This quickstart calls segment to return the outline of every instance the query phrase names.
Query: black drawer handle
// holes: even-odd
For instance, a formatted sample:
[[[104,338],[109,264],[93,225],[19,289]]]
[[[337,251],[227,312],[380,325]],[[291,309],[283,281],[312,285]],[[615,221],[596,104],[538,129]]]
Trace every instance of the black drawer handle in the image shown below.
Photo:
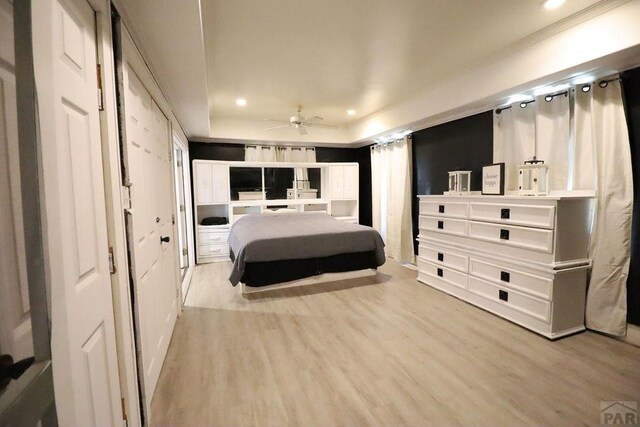
[[[444,260],[444,254],[442,253],[438,253],[437,256],[438,261],[443,262]]]
[[[443,221],[438,221],[437,226],[438,229],[444,229],[444,225]]]
[[[443,205],[439,205],[439,213],[445,213],[445,206]]]
[[[508,302],[508,292],[503,290],[499,290],[499,299],[503,301]]]
[[[500,239],[503,240],[509,240],[509,230],[503,229],[501,229],[500,232]]]
[[[440,268],[438,268],[437,271],[437,276],[442,277],[443,277],[443,270]]]
[[[501,271],[500,276],[501,281],[506,282],[510,282],[510,274],[509,272]]]
[[[501,210],[501,218],[504,219],[510,219],[510,209],[504,208],[502,209]]]

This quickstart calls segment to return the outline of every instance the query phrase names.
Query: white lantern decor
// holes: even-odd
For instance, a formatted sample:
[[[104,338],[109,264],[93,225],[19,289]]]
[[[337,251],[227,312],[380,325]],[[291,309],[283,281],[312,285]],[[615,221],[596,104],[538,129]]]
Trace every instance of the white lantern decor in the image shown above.
[[[518,194],[530,196],[541,196],[548,195],[549,191],[549,181],[548,176],[549,170],[549,166],[544,164],[544,160],[537,160],[535,156],[530,160],[525,161],[523,165],[518,165]]]
[[[467,195],[471,193],[470,185],[471,179],[471,171],[456,170],[448,172],[449,176],[449,191],[444,193],[450,195]]]

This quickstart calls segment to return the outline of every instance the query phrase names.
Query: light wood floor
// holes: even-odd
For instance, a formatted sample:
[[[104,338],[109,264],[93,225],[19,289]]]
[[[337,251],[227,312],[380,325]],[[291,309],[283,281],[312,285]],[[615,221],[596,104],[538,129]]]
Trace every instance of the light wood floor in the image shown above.
[[[389,260],[380,270],[377,277],[273,292],[261,298],[246,299],[227,281],[230,263],[197,266],[183,315],[178,320],[152,405],[152,425],[223,426],[442,425],[462,424],[485,425],[560,425],[599,424],[601,400],[640,400],[640,349],[590,331],[553,342],[415,281],[417,273]]]

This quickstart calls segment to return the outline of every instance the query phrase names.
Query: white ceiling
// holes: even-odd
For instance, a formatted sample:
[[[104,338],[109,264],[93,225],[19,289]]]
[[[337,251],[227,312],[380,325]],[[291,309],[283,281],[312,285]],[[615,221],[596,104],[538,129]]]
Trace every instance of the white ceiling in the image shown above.
[[[169,100],[187,136],[192,140],[223,139],[334,143],[350,143],[398,127],[407,115],[386,121],[377,119],[412,104],[412,96],[444,95],[437,90],[489,64],[498,64],[501,56],[515,54],[530,45],[625,3],[631,5],[638,0],[568,0],[558,9],[549,12],[542,7],[542,0],[167,0],[114,0]],[[300,104],[304,107],[303,114],[324,116],[326,122],[341,125],[338,130],[313,129],[302,139],[293,128],[267,132],[265,118],[287,119]],[[616,38],[613,24],[597,28],[599,37],[609,43]],[[568,47],[559,42],[562,47],[549,52],[550,62],[556,62]],[[238,97],[247,98],[248,105],[242,108],[234,104]],[[346,110],[352,108],[358,113],[347,117]],[[421,117],[410,117],[414,124]],[[413,110],[414,116],[424,112]]]
[[[302,105],[308,114],[323,116],[327,122],[342,124],[361,118],[401,101],[417,90],[441,80],[522,39],[599,1],[595,0],[569,0],[559,9],[549,12],[542,7],[542,0],[329,0],[315,1],[269,0],[202,0],[210,110],[213,120],[223,117],[249,119],[286,118],[294,112],[296,105]],[[237,107],[234,100],[244,96],[249,104],[243,108]],[[345,113],[351,107],[358,113],[351,118]]]

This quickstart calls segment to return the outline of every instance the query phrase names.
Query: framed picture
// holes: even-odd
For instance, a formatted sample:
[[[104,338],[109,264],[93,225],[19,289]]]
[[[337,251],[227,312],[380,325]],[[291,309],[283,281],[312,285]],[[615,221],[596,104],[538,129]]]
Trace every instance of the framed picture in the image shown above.
[[[498,163],[482,167],[482,195],[504,195],[505,179],[505,163]]]

